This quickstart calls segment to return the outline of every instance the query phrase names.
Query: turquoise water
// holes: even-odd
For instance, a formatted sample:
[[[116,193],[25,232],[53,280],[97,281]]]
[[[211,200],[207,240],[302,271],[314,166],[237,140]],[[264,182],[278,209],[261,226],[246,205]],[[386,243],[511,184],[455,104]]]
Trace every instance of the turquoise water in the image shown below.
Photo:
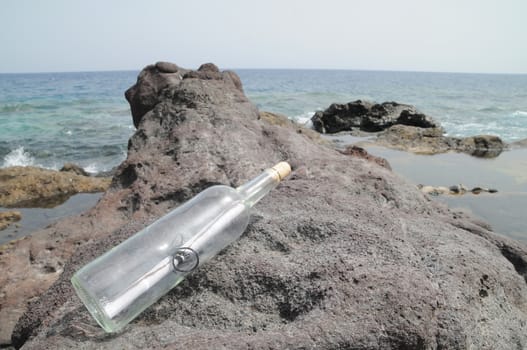
[[[450,135],[461,136],[480,134],[496,134],[508,142],[527,138],[527,75],[499,75],[322,70],[237,70],[243,82],[246,94],[260,109],[281,113],[302,123],[307,122],[315,110],[325,109],[330,103],[364,99],[380,102],[393,100],[411,104],[440,121]],[[128,104],[124,98],[124,91],[135,83],[138,71],[111,72],[22,74],[0,74],[0,167],[12,165],[38,165],[50,168],[59,168],[66,162],[74,162],[93,172],[108,170],[119,164],[126,157],[127,141],[134,131]]]
[[[0,166],[19,165],[38,165],[50,168],[59,168],[66,162],[74,162],[93,172],[108,170],[121,162],[126,157],[127,141],[134,131],[131,121],[129,106],[124,98],[124,91],[135,82],[137,72],[94,72],[88,73],[5,74],[0,76]]]
[[[527,138],[527,75],[468,74],[450,73],[433,73],[370,71],[306,70],[238,70],[247,94],[259,108],[281,113],[305,123],[315,111],[324,109],[334,102],[347,102],[358,99],[363,99],[377,102],[392,101],[414,105],[423,112],[433,117],[440,122],[450,136],[468,136],[480,134],[496,134],[508,142]]]

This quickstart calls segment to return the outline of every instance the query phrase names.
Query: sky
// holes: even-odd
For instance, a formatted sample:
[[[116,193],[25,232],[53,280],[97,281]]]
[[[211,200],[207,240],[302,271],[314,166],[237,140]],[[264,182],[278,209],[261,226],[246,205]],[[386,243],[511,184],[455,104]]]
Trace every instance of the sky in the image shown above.
[[[147,1],[125,0],[0,0],[0,73],[123,70],[137,70],[157,61],[170,61],[187,68],[197,68],[202,63],[213,62],[222,68],[267,68],[340,69],[499,73],[527,73],[527,0],[232,0],[151,0]]]

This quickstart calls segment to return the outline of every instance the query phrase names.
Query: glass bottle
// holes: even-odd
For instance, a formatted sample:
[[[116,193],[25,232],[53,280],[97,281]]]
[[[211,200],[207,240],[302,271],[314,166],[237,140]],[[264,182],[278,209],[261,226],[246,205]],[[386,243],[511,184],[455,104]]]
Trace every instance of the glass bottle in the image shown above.
[[[76,292],[91,314],[106,332],[117,332],[183,280],[186,275],[212,258],[228,245],[240,237],[248,225],[250,212],[250,208],[262,198],[290,173],[291,169],[288,163],[281,162],[245,184],[235,189],[231,187],[220,185],[209,187],[191,199],[125,241],[83,267],[74,274],[71,280]]]

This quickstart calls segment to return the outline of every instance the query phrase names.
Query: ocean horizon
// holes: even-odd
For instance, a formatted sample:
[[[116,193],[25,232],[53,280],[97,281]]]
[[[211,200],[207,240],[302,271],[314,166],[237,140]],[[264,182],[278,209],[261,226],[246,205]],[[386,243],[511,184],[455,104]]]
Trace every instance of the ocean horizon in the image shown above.
[[[264,68],[254,67],[235,68],[229,67],[219,67],[222,71],[227,70],[236,71],[249,70],[272,71],[274,70],[279,71],[351,71],[374,72],[410,73],[452,74],[471,75],[503,75],[507,76],[512,75],[527,75],[527,72],[523,73],[511,72],[482,72],[476,71],[472,72],[466,71],[438,71],[430,70],[380,69],[373,68],[369,69],[351,68],[326,68],[322,67],[316,68],[298,68],[276,67],[268,67]],[[91,73],[107,73],[134,72],[139,73],[142,69],[106,69],[98,70],[88,69],[82,70],[58,71],[26,71],[4,72],[0,72],[0,75],[48,74]],[[198,67],[192,67],[186,69],[197,69]]]

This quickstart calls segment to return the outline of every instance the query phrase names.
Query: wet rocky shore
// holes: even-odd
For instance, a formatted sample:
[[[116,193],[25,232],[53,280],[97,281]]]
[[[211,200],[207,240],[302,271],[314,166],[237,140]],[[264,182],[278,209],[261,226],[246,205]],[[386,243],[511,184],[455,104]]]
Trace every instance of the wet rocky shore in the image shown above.
[[[355,136],[370,137],[370,139],[362,144],[375,144],[395,149],[421,154],[437,154],[452,151],[466,153],[478,157],[492,158],[511,147],[497,136],[491,135],[478,135],[462,138],[458,137],[446,136],[444,130],[439,123],[431,117],[420,112],[414,106],[393,102],[375,103],[358,100],[352,102],[341,104],[334,103],[325,110],[316,112],[311,119],[314,129],[323,134],[350,133]],[[520,141],[511,146],[520,147],[524,142]]]
[[[110,186],[111,177],[93,177],[78,166],[68,163],[59,171],[29,166],[20,166],[0,168],[0,234],[4,235],[2,231],[15,224],[16,228],[5,237],[0,236],[0,244],[6,241],[11,237],[19,236],[18,228],[24,221],[23,208],[54,208],[65,202],[71,197],[78,193],[91,193],[104,192]],[[44,219],[41,228],[47,225],[49,221]]]
[[[1,247],[0,304],[0,346],[28,349],[63,348],[226,348],[415,349],[521,348],[527,346],[527,245],[493,232],[486,223],[434,201],[411,183],[390,170],[389,162],[359,149],[338,150],[318,134],[270,114],[261,114],[245,95],[238,75],[207,63],[194,72],[166,62],[147,66],[126,94],[137,130],[130,140],[127,158],[117,169],[106,192],[92,209],[73,217],[66,218],[30,236]],[[108,335],[98,326],[75,295],[69,281],[76,270],[211,184],[239,185],[281,159],[293,165],[293,175],[256,206],[249,226],[243,237],[189,277],[120,333]]]

